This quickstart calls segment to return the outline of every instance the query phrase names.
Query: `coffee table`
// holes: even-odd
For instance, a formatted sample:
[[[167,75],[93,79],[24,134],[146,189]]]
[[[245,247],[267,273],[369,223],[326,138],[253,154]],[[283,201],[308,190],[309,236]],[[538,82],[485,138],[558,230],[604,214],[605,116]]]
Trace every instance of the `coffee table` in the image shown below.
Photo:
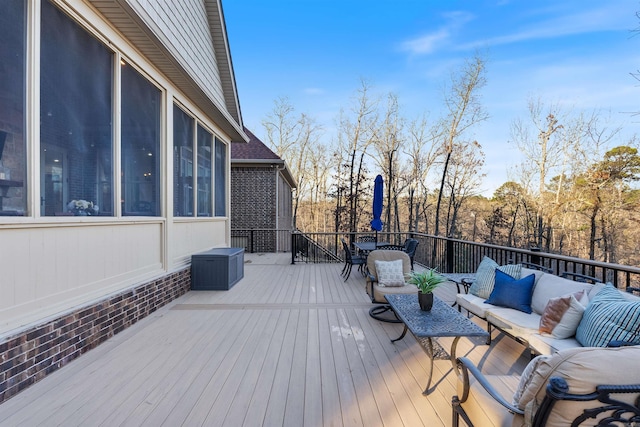
[[[433,338],[442,337],[454,337],[450,353],[450,359],[454,370],[458,375],[458,370],[456,362],[456,348],[460,337],[487,337],[489,333],[440,299],[434,296],[434,303],[431,311],[422,311],[419,306],[417,294],[399,294],[397,295],[386,295],[385,297],[398,317],[404,324],[404,330],[398,338],[390,340],[393,342],[401,340],[409,330],[416,338],[426,338],[428,344],[425,350],[430,360],[428,379],[423,395],[427,395],[431,392],[430,388],[433,371],[434,355]]]

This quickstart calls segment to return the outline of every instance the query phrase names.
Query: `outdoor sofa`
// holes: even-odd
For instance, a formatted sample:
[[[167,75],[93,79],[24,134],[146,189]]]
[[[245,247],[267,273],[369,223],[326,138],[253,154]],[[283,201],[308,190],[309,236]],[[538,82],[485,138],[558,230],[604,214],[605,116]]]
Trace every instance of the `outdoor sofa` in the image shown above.
[[[467,358],[458,358],[457,362],[461,372],[458,383],[457,393],[452,399],[452,427],[458,427],[461,417],[469,427],[494,426],[506,427],[535,426],[555,427],[578,426],[637,426],[640,419],[640,370],[637,365],[640,358],[640,346],[626,346],[617,348],[577,347],[560,351],[550,356],[542,355],[532,360],[521,375],[485,375]]]
[[[478,268],[475,281],[471,286],[468,293],[457,293],[456,303],[460,309],[486,320],[489,332],[495,327],[528,347],[533,354],[552,354],[561,350],[587,346],[603,347],[619,341],[640,343],[640,297],[615,289],[611,284],[579,282],[541,271],[514,265],[499,266],[491,258],[485,257]]]

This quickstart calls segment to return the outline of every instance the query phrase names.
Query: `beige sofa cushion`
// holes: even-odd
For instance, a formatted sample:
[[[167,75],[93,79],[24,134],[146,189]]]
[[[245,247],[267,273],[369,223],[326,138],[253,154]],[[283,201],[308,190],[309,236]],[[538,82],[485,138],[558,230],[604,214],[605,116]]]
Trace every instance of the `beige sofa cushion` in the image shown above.
[[[563,339],[556,338],[552,336],[544,335],[537,333],[533,333],[527,336],[528,344],[531,349],[539,354],[552,354],[556,352],[577,347],[581,347],[581,345],[574,337]]]
[[[456,303],[461,307],[471,313],[481,318],[486,319],[486,313],[488,309],[495,309],[496,307],[490,304],[484,303],[485,299],[471,294],[456,294]]]
[[[521,272],[521,277],[525,277],[531,274],[534,274],[535,278],[535,284],[537,285],[538,282],[541,277],[545,274],[544,272],[539,270],[522,267]]]
[[[584,290],[592,289],[593,285],[586,283],[573,281],[556,276],[552,274],[544,273],[537,282],[534,288],[531,305],[533,312],[539,314],[543,314],[548,301],[552,298],[560,297],[568,294],[572,294]]]
[[[528,340],[528,336],[532,334],[537,333],[541,316],[535,313],[528,314],[514,309],[497,307],[494,307],[487,311],[486,316],[487,321],[515,337],[519,337]]]
[[[525,407],[525,419],[527,423],[531,422],[535,413],[544,397],[547,383],[551,377],[556,376],[564,378],[568,383],[570,393],[583,394],[594,392],[597,385],[621,385],[640,384],[640,369],[638,369],[638,360],[640,360],[640,346],[633,347],[605,348],[579,347],[555,353],[552,357],[542,361],[532,376],[531,381],[522,394],[519,404]],[[547,427],[564,427],[568,425],[586,408],[593,407],[594,402],[575,402],[561,401],[556,404],[547,422]],[[635,396],[626,396],[618,395],[621,400],[631,402]]]

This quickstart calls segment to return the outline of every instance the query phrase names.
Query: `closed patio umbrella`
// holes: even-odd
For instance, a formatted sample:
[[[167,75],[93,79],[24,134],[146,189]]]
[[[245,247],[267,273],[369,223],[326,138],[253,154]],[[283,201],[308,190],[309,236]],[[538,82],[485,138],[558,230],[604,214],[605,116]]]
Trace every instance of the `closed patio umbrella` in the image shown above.
[[[382,230],[383,224],[381,220],[382,211],[383,207],[383,179],[381,175],[377,175],[375,179],[374,185],[373,198],[373,218],[370,224],[372,229],[376,231],[376,244],[377,242],[377,233]]]

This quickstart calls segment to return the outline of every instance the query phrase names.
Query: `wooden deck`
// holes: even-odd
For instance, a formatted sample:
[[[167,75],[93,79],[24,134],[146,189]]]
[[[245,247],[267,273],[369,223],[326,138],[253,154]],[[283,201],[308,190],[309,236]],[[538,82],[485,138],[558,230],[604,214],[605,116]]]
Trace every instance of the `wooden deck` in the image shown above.
[[[428,360],[421,346],[409,335],[393,345],[390,341],[402,332],[402,325],[378,322],[367,315],[371,304],[364,290],[364,278],[355,271],[346,283],[340,277],[341,264],[291,264],[288,255],[246,255],[245,278],[228,291],[193,291],[106,342],[43,380],[0,405],[0,426],[303,426],[451,426],[451,398],[457,387],[449,360],[436,360],[434,370],[435,391],[426,397],[421,394],[427,378]],[[529,358],[524,348],[510,339],[495,335],[491,347],[463,338],[458,345],[458,354],[473,358],[487,372],[520,372]],[[455,287],[439,289],[441,298],[452,300]],[[440,339],[443,348],[449,348],[451,339]]]

